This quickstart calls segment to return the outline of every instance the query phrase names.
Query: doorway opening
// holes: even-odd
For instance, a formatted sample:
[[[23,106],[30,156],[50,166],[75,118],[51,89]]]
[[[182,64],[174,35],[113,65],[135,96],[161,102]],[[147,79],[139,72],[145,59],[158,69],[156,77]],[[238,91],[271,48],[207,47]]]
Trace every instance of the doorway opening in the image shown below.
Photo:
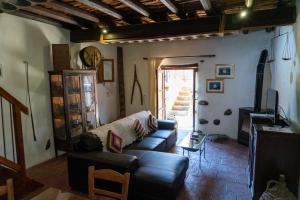
[[[157,112],[159,118],[164,119],[175,119],[178,123],[178,129],[183,130],[195,130],[195,119],[197,112],[196,104],[195,102],[197,98],[197,83],[196,79],[198,70],[198,64],[194,64],[190,65],[175,65],[169,66],[163,65],[157,72],[157,92],[158,96],[157,101],[158,108]]]

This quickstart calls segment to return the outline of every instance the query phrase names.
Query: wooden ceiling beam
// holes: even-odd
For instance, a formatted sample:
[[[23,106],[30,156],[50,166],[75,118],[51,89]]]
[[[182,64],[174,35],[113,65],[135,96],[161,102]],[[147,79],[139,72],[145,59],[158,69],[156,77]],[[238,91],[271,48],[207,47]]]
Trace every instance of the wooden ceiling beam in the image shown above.
[[[50,18],[59,21],[73,25],[81,27],[83,27],[82,25],[78,23],[75,19],[69,16],[62,14],[61,13],[50,10],[47,9],[40,6],[27,6],[25,7],[20,7],[21,10],[24,10],[28,12],[34,13],[34,14]]]
[[[211,13],[212,13],[212,5],[210,0],[200,0],[200,2],[203,8],[208,15]]]
[[[73,18],[67,15],[62,14],[62,13],[50,10],[40,6],[32,6],[31,2],[24,0],[10,0],[2,4],[2,8],[8,12],[12,12],[14,11],[18,12],[19,10],[26,11],[25,13],[27,12],[35,14],[35,15],[48,18],[75,26],[81,27],[81,28],[86,26],[84,26],[78,22]]]
[[[246,8],[250,9],[251,8],[252,8],[254,4],[254,0],[245,0],[245,4]]]
[[[144,16],[149,17],[150,15],[149,11],[143,6],[144,5],[136,1],[132,0],[118,0],[121,2],[137,12]]]
[[[249,30],[254,29],[265,29],[263,28],[278,26],[292,24],[296,22],[296,6],[292,7],[286,7],[278,9],[261,11],[256,11],[249,15],[247,19],[241,19],[238,14],[232,14],[224,15],[223,18],[219,16],[206,17],[190,20],[184,20],[165,22],[142,25],[135,25],[119,27],[113,27],[110,29],[108,34],[103,35],[103,42],[124,41],[159,38],[174,37],[189,35],[210,34],[217,34],[224,31],[224,33],[229,32],[247,29]],[[71,32],[71,40],[74,42],[81,42],[80,38],[85,37],[86,41],[88,39],[85,35],[89,35],[89,38],[97,38],[98,42],[100,38],[99,30],[87,30],[83,31]]]
[[[104,13],[111,16],[112,17],[116,18],[121,20],[123,17],[120,13],[120,12],[109,6],[108,5],[101,2],[100,1],[94,2],[90,0],[76,0],[76,1],[85,5],[92,8]]]
[[[50,2],[46,2],[45,5],[50,7],[58,11],[72,15],[89,21],[93,22],[97,24],[101,23],[100,22],[99,18],[94,15],[69,5],[67,5],[67,4],[55,1],[48,1]]]
[[[160,2],[164,4],[171,12],[176,13],[178,12],[178,8],[175,6],[174,2],[173,2],[170,0],[160,0]]]

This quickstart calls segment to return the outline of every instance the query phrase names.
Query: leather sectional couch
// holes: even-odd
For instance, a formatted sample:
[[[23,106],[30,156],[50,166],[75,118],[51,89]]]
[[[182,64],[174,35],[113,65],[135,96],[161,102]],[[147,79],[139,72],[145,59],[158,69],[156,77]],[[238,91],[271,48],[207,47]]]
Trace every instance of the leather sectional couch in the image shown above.
[[[68,162],[69,184],[73,190],[84,192],[87,192],[88,185],[87,180],[88,167],[93,165],[98,169],[109,168],[117,171],[121,173],[130,172],[131,176],[129,191],[129,199],[144,200],[174,200],[184,182],[189,163],[188,158],[177,154],[167,153],[176,143],[177,137],[176,122],[172,121],[164,121],[158,120],[158,130],[152,134],[146,137],[141,141],[137,141],[123,148],[123,153],[121,154],[106,152],[101,152],[97,151],[93,152],[75,152],[68,155]],[[118,186],[111,183],[105,183],[104,186],[111,190],[119,190]]]

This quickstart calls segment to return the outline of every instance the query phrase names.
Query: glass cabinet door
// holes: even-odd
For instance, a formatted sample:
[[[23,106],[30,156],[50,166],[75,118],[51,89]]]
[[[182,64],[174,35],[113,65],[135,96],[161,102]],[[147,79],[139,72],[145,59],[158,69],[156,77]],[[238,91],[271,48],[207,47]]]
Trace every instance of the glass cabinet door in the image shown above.
[[[79,135],[83,132],[82,108],[81,87],[81,82],[80,75],[68,75],[65,77],[66,89],[66,95],[68,114],[69,112],[68,118],[70,137],[72,138]]]
[[[63,86],[62,75],[58,75],[54,74],[56,75],[51,75],[50,79],[51,83],[51,93],[52,95],[51,100],[53,112],[53,122],[55,138],[60,138],[58,139],[66,140],[66,132],[65,119],[64,100],[64,93]]]
[[[85,114],[86,124],[85,123],[86,130],[90,130],[91,129],[96,128],[97,124],[96,110],[95,91],[95,79],[94,81],[95,76],[89,75],[83,75],[83,93]]]

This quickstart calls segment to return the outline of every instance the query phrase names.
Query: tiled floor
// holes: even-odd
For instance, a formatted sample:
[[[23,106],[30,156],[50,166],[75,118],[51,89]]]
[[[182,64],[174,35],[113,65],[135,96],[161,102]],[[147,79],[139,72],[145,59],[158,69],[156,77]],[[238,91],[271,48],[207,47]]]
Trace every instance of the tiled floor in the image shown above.
[[[198,152],[190,154],[190,167],[189,167],[185,185],[181,190],[178,196],[177,200],[250,200],[249,190],[247,186],[247,147],[237,144],[236,141],[229,140],[225,142],[217,143],[207,142],[206,155],[206,159],[202,159],[202,166],[199,170],[199,154]],[[43,183],[48,186],[59,188],[66,191],[70,190],[67,179],[67,162],[65,157],[60,157],[39,165],[28,170],[28,175],[32,178]],[[182,150],[176,147],[173,151],[182,154]]]

